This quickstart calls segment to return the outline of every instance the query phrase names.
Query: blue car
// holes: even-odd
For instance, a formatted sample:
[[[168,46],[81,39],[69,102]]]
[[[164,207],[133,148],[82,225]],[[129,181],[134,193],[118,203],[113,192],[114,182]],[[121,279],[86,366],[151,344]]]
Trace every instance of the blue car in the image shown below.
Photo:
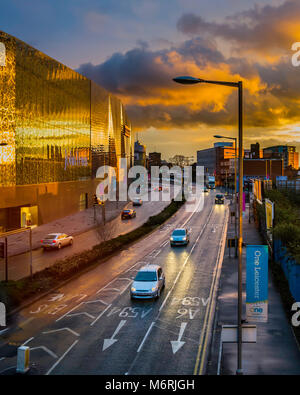
[[[170,245],[173,246],[178,246],[187,245],[189,242],[189,235],[187,229],[183,228],[179,228],[174,230],[170,238]]]

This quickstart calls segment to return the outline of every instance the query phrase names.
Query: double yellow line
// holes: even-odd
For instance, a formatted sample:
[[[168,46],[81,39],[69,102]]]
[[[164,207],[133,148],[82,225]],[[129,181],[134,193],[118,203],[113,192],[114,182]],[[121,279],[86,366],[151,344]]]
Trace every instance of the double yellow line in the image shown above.
[[[213,295],[215,293],[218,282],[218,278],[220,274],[221,263],[223,259],[224,254],[226,237],[227,233],[228,219],[228,210],[227,208],[223,229],[223,239],[221,240],[218,255],[217,263],[214,269],[213,278],[210,290],[209,297],[209,303],[206,309],[205,316],[198,349],[196,361],[193,374],[196,375],[203,375],[204,371],[204,364],[207,352],[208,341],[209,337],[209,331],[212,326],[213,317],[215,301]]]

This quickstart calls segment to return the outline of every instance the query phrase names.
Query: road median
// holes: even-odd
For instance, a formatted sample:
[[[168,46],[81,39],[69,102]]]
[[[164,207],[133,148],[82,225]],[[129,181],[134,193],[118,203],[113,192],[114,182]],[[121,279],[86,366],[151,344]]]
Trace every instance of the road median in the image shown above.
[[[129,245],[137,241],[154,230],[170,218],[184,203],[184,201],[173,201],[160,213],[151,217],[140,227],[128,233],[119,236],[110,240],[104,241],[88,250],[56,262],[51,266],[36,273],[31,277],[27,277],[16,281],[0,282],[0,299],[5,303],[8,313],[10,313],[31,299],[40,297],[87,270],[96,264],[101,264],[102,262]]]

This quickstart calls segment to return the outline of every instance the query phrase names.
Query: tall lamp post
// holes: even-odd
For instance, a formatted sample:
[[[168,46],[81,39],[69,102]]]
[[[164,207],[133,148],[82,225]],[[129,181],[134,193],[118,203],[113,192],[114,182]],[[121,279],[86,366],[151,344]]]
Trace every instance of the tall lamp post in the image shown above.
[[[215,138],[230,139],[235,141],[235,257],[236,259],[238,255],[237,254],[238,249],[237,246],[237,216],[238,212],[237,205],[237,138],[225,136],[218,135],[214,135]]]
[[[243,86],[242,81],[234,82],[218,81],[206,80],[189,76],[183,76],[172,79],[178,83],[188,85],[200,83],[206,83],[233,87],[238,89],[238,119],[239,141],[239,213],[238,254],[238,318],[238,340],[237,367],[236,374],[240,375],[243,374],[242,367],[242,252],[243,232],[242,228],[243,208]]]

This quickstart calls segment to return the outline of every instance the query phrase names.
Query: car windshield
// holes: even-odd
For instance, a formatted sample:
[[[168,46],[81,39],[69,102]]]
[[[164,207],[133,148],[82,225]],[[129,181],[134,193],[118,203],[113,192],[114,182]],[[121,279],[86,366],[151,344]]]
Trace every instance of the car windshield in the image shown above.
[[[135,281],[157,281],[157,274],[154,270],[154,272],[146,271],[140,271],[135,278]]]
[[[223,195],[216,195],[217,198],[223,198]]]
[[[123,213],[130,213],[130,210],[124,210]]]
[[[44,237],[46,238],[43,239],[56,239],[58,236],[55,234],[50,234]]]
[[[185,236],[185,230],[174,230],[173,235],[174,236]]]

